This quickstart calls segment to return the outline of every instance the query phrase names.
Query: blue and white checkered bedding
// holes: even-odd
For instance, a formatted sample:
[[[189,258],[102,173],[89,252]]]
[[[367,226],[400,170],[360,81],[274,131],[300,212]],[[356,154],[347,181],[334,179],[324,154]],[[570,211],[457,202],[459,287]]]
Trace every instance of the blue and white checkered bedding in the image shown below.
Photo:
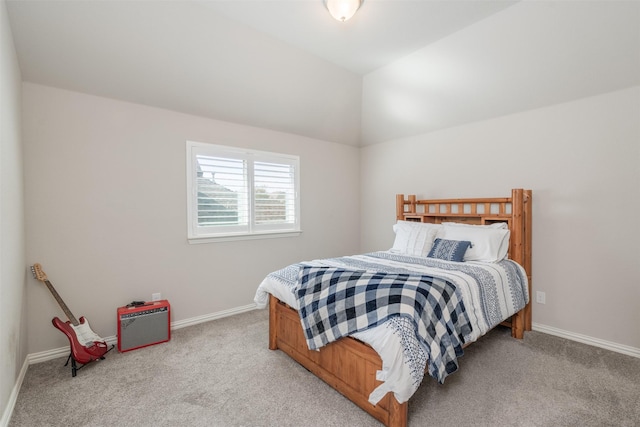
[[[340,338],[379,324],[395,316],[404,316],[411,322],[417,338],[430,356],[428,360],[428,373],[442,384],[446,376],[458,370],[457,358],[463,354],[464,336],[471,334],[471,325],[465,312],[464,305],[456,292],[455,286],[449,281],[428,276],[399,273],[370,272],[331,267],[317,267],[302,265],[296,290],[299,306],[298,310],[309,349],[317,349]]]
[[[407,256],[386,252],[375,252],[368,254],[312,261],[293,265],[269,274],[259,286],[254,300],[259,308],[267,307],[269,293],[300,311],[300,305],[296,295],[303,269],[307,267],[322,267],[392,275],[427,276],[455,285],[455,297],[462,300],[471,328],[462,330],[463,342],[473,342],[490,329],[523,308],[529,300],[525,270],[514,261],[506,260],[497,263],[453,262],[429,258]],[[416,321],[409,316],[393,315],[376,326],[354,332],[352,336],[368,344],[377,351],[383,362],[382,370],[377,372],[377,379],[383,382],[370,394],[369,401],[375,405],[387,392],[392,391],[400,403],[408,400],[422,381],[425,369],[438,352],[424,345],[425,338],[416,336]]]

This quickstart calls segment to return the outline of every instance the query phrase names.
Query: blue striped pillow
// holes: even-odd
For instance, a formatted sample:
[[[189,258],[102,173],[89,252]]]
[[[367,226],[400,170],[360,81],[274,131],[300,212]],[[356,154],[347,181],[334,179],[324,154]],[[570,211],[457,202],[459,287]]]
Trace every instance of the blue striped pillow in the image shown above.
[[[466,251],[471,245],[471,241],[465,241],[449,240],[437,238],[434,243],[428,255],[428,257],[451,261],[462,262]]]

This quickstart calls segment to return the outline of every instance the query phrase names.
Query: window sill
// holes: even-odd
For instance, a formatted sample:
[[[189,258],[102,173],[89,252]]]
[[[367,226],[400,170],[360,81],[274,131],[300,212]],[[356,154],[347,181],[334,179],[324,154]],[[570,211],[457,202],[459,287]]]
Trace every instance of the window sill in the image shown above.
[[[188,244],[201,244],[232,241],[251,240],[264,239],[279,238],[296,237],[303,233],[299,230],[294,231],[286,231],[245,234],[225,235],[216,236],[196,237],[188,237]]]

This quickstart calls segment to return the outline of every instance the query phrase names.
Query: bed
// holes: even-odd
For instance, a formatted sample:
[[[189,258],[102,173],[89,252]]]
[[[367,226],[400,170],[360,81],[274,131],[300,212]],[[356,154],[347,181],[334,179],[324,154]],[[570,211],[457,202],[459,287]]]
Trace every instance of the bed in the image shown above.
[[[386,426],[399,427],[407,425],[408,401],[419,385],[426,371],[440,382],[457,369],[456,356],[461,355],[461,350],[497,325],[509,326],[514,339],[522,339],[525,332],[531,330],[531,220],[532,190],[513,189],[510,197],[491,198],[422,200],[413,195],[396,195],[396,239],[392,248],[386,251],[295,264],[268,275],[258,288],[255,300],[258,307],[269,307],[269,349],[281,350]],[[434,352],[424,361],[420,352],[429,347],[420,336],[408,338],[407,329],[419,329],[414,320],[401,316],[390,316],[372,326],[356,332],[342,331],[346,336],[312,345],[307,320],[308,308],[299,289],[308,279],[336,283],[335,275],[358,271],[360,280],[374,275],[381,280],[409,280],[431,278],[434,286],[443,283],[452,284],[450,294],[444,294],[449,305],[453,301],[467,308],[448,314],[442,325],[450,332],[453,317],[457,329],[448,335],[429,341]],[[471,236],[469,244],[459,252],[458,244],[466,236]],[[483,236],[490,236],[489,242],[487,247]],[[454,251],[446,244],[456,243]],[[438,365],[432,359],[444,359]],[[486,297],[505,292],[499,297]],[[446,348],[441,355],[435,351]]]

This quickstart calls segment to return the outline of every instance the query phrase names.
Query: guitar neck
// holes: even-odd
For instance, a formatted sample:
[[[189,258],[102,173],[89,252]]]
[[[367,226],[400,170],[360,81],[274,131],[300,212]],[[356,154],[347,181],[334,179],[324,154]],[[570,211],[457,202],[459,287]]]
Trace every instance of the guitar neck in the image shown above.
[[[79,322],[71,312],[60,296],[52,285],[49,280],[44,280],[44,282],[64,312],[68,319],[74,326],[78,326]]]

